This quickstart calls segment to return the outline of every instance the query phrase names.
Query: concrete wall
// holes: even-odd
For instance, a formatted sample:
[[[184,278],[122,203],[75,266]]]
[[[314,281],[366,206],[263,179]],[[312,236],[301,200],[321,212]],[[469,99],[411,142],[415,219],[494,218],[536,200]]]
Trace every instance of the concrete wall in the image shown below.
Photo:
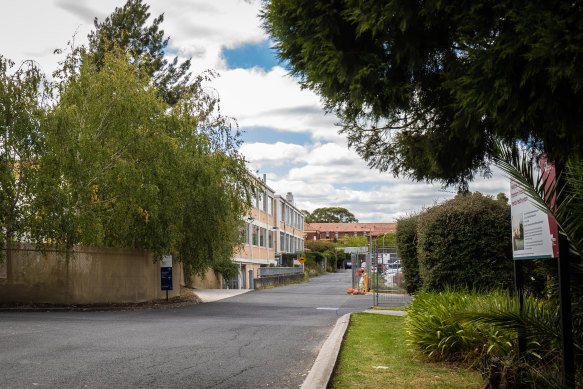
[[[263,277],[254,279],[254,289],[261,289],[267,286],[279,285],[283,285],[288,284],[295,281],[299,281],[304,278],[304,274],[303,273],[299,274],[292,274],[276,276]]]
[[[199,276],[199,275],[191,277],[191,286],[196,289],[222,289],[222,276],[211,269],[208,269],[204,276]]]
[[[34,250],[32,246],[20,245],[15,249],[11,250],[6,257],[5,274],[0,273],[0,303],[32,303],[77,304],[140,302],[165,298],[166,292],[161,290],[160,273],[160,263],[153,263],[153,256],[142,250],[77,247],[68,261],[62,253],[48,251],[44,255]],[[173,290],[169,292],[169,297],[180,296],[180,286],[184,284],[182,266],[174,261],[173,266]]]

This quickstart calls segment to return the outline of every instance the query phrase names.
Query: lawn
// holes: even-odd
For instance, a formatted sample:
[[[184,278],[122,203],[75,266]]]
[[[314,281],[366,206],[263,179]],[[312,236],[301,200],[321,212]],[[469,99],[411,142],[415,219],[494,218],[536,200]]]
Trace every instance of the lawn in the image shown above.
[[[424,362],[419,354],[407,349],[403,325],[403,317],[375,314],[357,313],[351,315],[351,319],[329,387],[335,389],[342,389],[429,388],[479,388],[484,384],[479,372],[447,364],[439,364]]]

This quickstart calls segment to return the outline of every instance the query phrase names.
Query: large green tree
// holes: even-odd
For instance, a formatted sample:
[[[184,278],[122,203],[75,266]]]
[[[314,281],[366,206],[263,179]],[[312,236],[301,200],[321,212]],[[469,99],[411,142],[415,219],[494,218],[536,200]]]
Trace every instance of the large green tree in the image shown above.
[[[236,247],[241,241],[242,216],[246,213],[251,184],[243,160],[233,147],[238,143],[231,135],[230,121],[216,112],[216,102],[209,97],[198,95],[200,88],[193,88],[171,108],[164,102],[146,74],[137,71],[127,52],[114,48],[104,54],[103,63],[99,66],[85,59],[83,51],[74,55],[81,55],[80,67],[58,84],[59,100],[49,114],[44,127],[44,152],[37,169],[35,204],[37,226],[30,235],[37,241],[48,241],[66,249],[78,244],[98,246],[140,248],[148,250],[159,256],[171,252],[176,254],[190,271],[203,272],[210,267],[220,270],[227,277],[233,274],[233,266],[230,260]]]
[[[306,222],[311,223],[357,223],[358,221],[352,213],[345,208],[339,207],[325,207],[323,208],[318,208],[313,211],[306,216]]]
[[[304,86],[317,92],[342,121],[342,132],[346,134],[350,144],[372,167],[421,180],[435,180],[465,188],[477,173],[488,174],[493,140],[519,141],[535,152],[545,151],[560,163],[570,156],[583,154],[583,75],[583,7],[577,2],[553,1],[459,1],[455,2],[391,0],[266,0],[261,14],[266,29],[276,42],[275,46],[280,58],[288,63],[292,74],[298,76]]]

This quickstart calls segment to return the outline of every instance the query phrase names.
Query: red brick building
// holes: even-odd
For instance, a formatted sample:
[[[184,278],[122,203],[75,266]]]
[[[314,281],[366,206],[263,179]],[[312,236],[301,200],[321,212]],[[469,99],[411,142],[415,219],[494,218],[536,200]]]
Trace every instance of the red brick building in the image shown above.
[[[304,223],[305,240],[327,240],[332,242],[336,239],[337,241],[341,239],[345,236],[364,236],[368,237],[371,233],[374,240],[379,236],[389,233],[395,233],[396,229],[397,223]]]

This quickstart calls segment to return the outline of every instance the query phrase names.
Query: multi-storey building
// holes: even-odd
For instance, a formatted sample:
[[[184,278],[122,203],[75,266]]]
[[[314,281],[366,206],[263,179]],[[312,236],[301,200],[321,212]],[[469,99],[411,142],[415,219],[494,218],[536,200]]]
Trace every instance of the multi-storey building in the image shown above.
[[[278,266],[281,262],[281,253],[295,253],[304,250],[303,237],[304,214],[293,204],[293,196],[290,191],[285,198],[275,194],[275,191],[266,184],[266,178],[264,174],[263,180],[259,185],[261,189],[256,193],[252,200],[252,207],[249,213],[245,218],[245,243],[231,260],[239,264],[239,276],[228,284],[230,288],[252,288],[253,279],[258,277],[259,268],[273,265]]]
[[[276,196],[277,210],[277,228],[279,232],[278,247],[277,245],[278,254],[285,253],[295,253],[304,250],[304,215],[294,204],[292,192],[288,192],[285,198],[279,195]]]

